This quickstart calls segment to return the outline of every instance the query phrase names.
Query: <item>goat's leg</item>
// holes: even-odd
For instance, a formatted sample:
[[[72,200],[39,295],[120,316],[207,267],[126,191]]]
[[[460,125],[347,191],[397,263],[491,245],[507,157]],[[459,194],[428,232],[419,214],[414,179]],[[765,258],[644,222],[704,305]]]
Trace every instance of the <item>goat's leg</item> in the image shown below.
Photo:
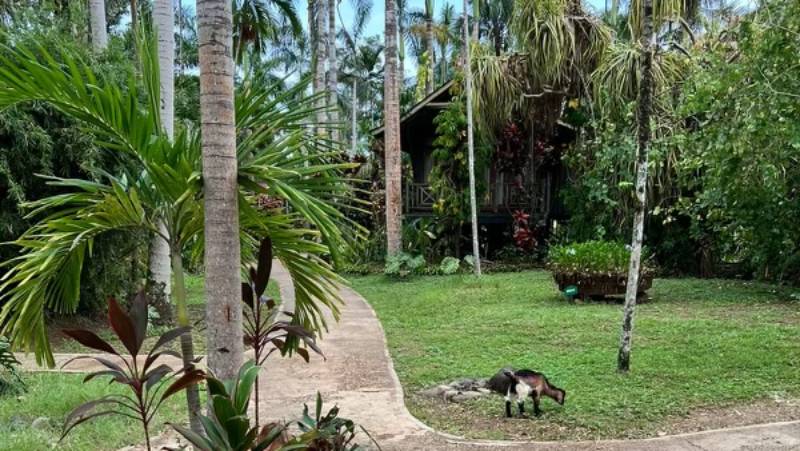
[[[511,408],[511,401],[508,399],[506,399],[505,402],[505,416],[508,418],[512,417]]]
[[[523,417],[525,413],[524,404],[524,399],[519,399],[517,402],[519,414],[520,417]]]
[[[540,398],[538,395],[534,394],[533,398],[534,410],[534,415],[538,417],[541,413],[541,411],[539,407],[540,402]]]

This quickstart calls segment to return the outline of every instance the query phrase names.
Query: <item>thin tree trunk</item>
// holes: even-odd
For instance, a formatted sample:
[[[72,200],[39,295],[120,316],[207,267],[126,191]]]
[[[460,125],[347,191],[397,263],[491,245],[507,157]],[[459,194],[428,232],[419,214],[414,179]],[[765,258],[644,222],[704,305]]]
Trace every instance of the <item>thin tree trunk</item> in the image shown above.
[[[428,60],[427,62],[429,69],[425,71],[426,77],[425,84],[426,94],[431,94],[434,89],[434,71],[435,65],[434,44],[432,12],[427,10],[428,7],[426,2],[426,11],[425,26],[426,30],[425,35],[425,44]]]
[[[352,155],[356,155],[357,149],[358,134],[357,127],[357,110],[358,106],[357,99],[357,79],[353,78],[352,95],[352,118],[351,145],[351,151]]]
[[[334,127],[331,131],[332,139],[337,143],[339,139],[339,134],[338,125],[339,121],[338,106],[338,72],[337,61],[336,38],[336,0],[328,0],[327,8],[328,16],[328,37],[327,41],[328,55],[328,74],[327,81],[330,113],[329,114],[330,121]]]
[[[243,345],[240,268],[241,264],[239,232],[236,141],[234,115],[234,64],[232,56],[232,3],[228,0],[198,0],[200,92],[201,114],[201,138],[203,165],[205,220],[205,279],[208,367],[221,379],[235,378],[243,359]]]
[[[643,51],[641,67],[642,79],[639,91],[638,114],[637,176],[635,185],[636,203],[633,226],[631,253],[624,306],[621,339],[618,357],[618,371],[623,372],[629,371],[634,313],[638,293],[644,225],[646,209],[646,191],[648,175],[648,156],[651,137],[650,119],[652,107],[652,98],[653,80],[652,67],[655,49],[655,43],[653,25],[653,0],[643,0],[643,30],[641,38]]]
[[[477,276],[481,276],[481,260],[479,243],[477,210],[476,191],[473,125],[472,83],[470,38],[468,28],[467,12],[468,1],[463,0],[464,14],[464,24],[463,31],[465,43],[464,49],[465,55],[465,81],[467,121],[468,157],[468,163],[472,237],[472,249],[474,261],[474,271]]]
[[[386,213],[387,252],[389,256],[399,253],[402,247],[402,191],[400,127],[399,82],[397,78],[397,17],[395,9],[395,0],[385,0],[385,69],[384,92],[385,150]]]
[[[177,325],[180,327],[189,327],[191,324],[188,313],[186,289],[181,251],[177,244],[174,244],[172,254],[172,260],[175,271],[175,300]],[[194,384],[186,389],[186,394],[190,425],[192,431],[199,434],[203,434],[203,428],[200,420],[201,408],[198,385]],[[194,352],[193,339],[191,333],[181,335],[180,340],[182,359],[184,367],[189,368],[194,368]]]
[[[480,0],[473,0],[473,18],[472,33],[472,37],[473,41],[477,42],[479,41],[480,23]]]
[[[314,83],[315,93],[324,93],[326,89],[326,68],[327,58],[327,38],[328,30],[326,24],[326,20],[327,16],[326,12],[327,0],[315,0],[315,9],[314,13],[315,17],[316,39],[316,57],[314,73]],[[317,120],[318,124],[323,124],[327,122],[327,115],[325,111],[325,107],[327,102],[327,96],[321,94],[317,100]],[[327,128],[320,128],[319,133],[326,133]]]
[[[105,4],[105,0],[90,0],[90,19],[92,43],[93,49],[96,51],[101,51],[106,49],[108,44]]]
[[[134,38],[138,33],[138,7],[137,0],[130,0],[131,18],[131,28]]]

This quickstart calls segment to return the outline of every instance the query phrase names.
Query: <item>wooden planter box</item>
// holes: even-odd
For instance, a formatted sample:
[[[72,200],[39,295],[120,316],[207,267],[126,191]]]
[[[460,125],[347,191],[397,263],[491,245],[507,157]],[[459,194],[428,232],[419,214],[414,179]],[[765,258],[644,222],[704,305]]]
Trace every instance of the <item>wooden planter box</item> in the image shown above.
[[[620,295],[624,295],[626,291],[627,279],[627,274],[589,274],[569,272],[553,272],[553,276],[558,286],[560,291],[564,291],[568,286],[575,285],[578,289],[577,297],[583,299],[589,298],[594,299],[603,298],[607,296]],[[653,275],[650,273],[643,273],[639,279],[639,287],[637,293],[637,299],[646,299],[645,294],[648,289],[652,287]]]

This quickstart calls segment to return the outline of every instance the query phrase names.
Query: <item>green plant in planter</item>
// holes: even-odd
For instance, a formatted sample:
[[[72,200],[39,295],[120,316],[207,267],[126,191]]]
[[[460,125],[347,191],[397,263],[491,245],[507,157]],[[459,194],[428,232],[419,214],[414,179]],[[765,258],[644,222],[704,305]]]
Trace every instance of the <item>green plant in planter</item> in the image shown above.
[[[590,274],[627,274],[630,257],[630,251],[626,245],[617,242],[599,241],[589,241],[587,242],[566,244],[566,245],[551,246],[548,258],[548,267],[554,272],[560,272]],[[647,253],[645,249],[643,259],[643,272],[651,272],[652,268],[647,262]]]
[[[387,256],[385,269],[384,270],[385,275],[392,277],[405,278],[411,275],[420,273],[425,265],[425,258],[421,255],[417,255],[413,256],[403,252],[401,252],[394,255]]]

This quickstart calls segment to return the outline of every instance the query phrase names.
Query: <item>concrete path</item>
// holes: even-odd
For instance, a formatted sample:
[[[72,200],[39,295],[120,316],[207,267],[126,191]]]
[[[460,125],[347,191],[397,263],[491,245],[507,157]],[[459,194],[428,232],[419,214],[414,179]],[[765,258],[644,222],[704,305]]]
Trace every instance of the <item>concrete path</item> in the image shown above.
[[[706,450],[711,451],[754,450],[800,450],[800,422],[793,422],[746,427],[632,441],[564,442],[511,442],[471,441],[435,432],[414,418],[405,408],[402,390],[389,356],[383,330],[374,312],[364,299],[351,289],[344,288],[341,293],[345,303],[339,324],[330,321],[331,329],[319,343],[328,360],[313,356],[309,364],[298,358],[275,358],[268,362],[260,380],[262,397],[261,417],[273,420],[290,420],[298,417],[305,402],[313,408],[317,390],[321,393],[327,409],[335,404],[340,406],[341,414],[366,428],[384,450],[572,450]],[[294,295],[289,275],[281,265],[274,265],[273,276],[281,287],[281,297],[287,310],[293,307]]]

